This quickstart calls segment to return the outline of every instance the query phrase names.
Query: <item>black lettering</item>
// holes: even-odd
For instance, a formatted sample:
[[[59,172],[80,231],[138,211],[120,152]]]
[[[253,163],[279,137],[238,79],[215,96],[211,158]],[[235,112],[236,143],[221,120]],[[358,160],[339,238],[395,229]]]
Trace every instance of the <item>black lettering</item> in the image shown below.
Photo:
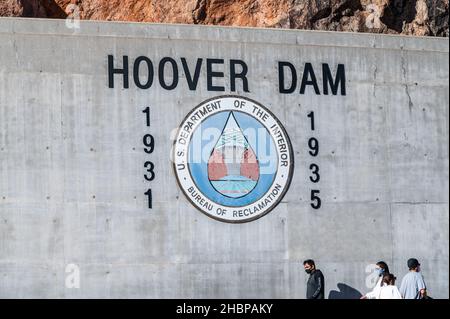
[[[311,204],[312,208],[316,209],[320,209],[321,205],[321,199],[318,195],[320,194],[320,190],[311,190]]]
[[[140,56],[135,60],[134,64],[133,71],[134,82],[138,88],[142,89],[146,89],[150,88],[153,82],[154,73],[153,66],[153,65],[150,59],[144,56]],[[147,66],[147,82],[144,84],[140,83],[139,72],[141,62],[145,62]]]
[[[278,63],[279,73],[279,92],[283,94],[289,94],[294,92],[296,87],[297,87],[297,73],[295,68],[291,63],[287,62],[280,62]],[[288,88],[285,87],[285,78],[284,67],[288,67],[289,68],[291,72],[292,82],[290,87]]]
[[[192,76],[188,66],[185,58],[181,58],[183,68],[186,75],[186,79],[190,90],[195,91],[197,87],[201,69],[203,59],[199,58],[197,61],[194,73],[194,75]]]
[[[319,151],[319,142],[315,137],[311,137],[308,142],[308,146],[309,146],[310,150],[309,152],[311,156],[316,157],[318,155]]]
[[[330,68],[328,64],[322,64],[323,80],[323,93],[328,96],[328,85],[330,85],[332,94],[337,96],[339,85],[341,88],[341,95],[346,96],[346,85],[345,66],[342,64],[338,64],[335,80],[333,79]]]
[[[222,86],[214,86],[213,83],[213,78],[223,78],[225,73],[221,72],[213,72],[212,68],[214,64],[224,64],[224,60],[222,59],[207,59],[207,87],[208,91],[212,91],[221,92],[225,91],[225,88]]]
[[[150,172],[150,176],[146,174],[144,174],[144,178],[148,181],[153,181],[155,177],[154,166],[153,162],[147,161],[144,164],[144,166],[146,169],[149,174]]]
[[[169,57],[165,57],[160,61],[159,66],[159,80],[161,87],[167,90],[172,90],[176,88],[178,84],[179,79],[178,74],[178,68],[175,60]],[[172,73],[173,77],[172,82],[170,85],[166,84],[165,77],[165,65],[168,63],[172,65]]]
[[[310,165],[310,169],[312,172],[310,173],[314,174],[314,177],[312,176],[309,177],[310,181],[314,183],[318,183],[320,180],[319,167],[318,165],[313,163],[313,164]]]
[[[126,89],[130,88],[129,87],[129,75],[128,60],[128,56],[123,56],[123,67],[122,69],[118,68],[114,68],[114,59],[113,55],[108,55],[108,70],[109,88],[114,88],[114,74],[123,74],[123,87]]]
[[[317,80],[312,66],[311,63],[305,63],[305,66],[300,90],[300,94],[304,94],[307,85],[312,85],[316,94],[320,96],[320,91],[318,86],[317,84]],[[311,78],[311,80],[308,79]]]
[[[153,190],[149,189],[143,194],[147,195],[148,201],[148,208],[151,209],[152,209],[152,191]]]
[[[248,85],[247,72],[248,74],[248,67],[244,61],[240,60],[230,60],[230,77],[231,91],[234,92],[236,91],[236,79],[238,78],[242,80],[243,84],[243,88],[244,92],[249,92]],[[237,65],[241,65],[242,69],[243,70],[239,73],[236,72],[236,67]]]

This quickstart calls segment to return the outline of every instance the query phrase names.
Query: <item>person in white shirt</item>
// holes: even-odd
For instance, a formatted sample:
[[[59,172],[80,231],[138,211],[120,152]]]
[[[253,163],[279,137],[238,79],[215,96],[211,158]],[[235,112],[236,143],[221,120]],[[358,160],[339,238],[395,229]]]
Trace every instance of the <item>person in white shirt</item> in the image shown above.
[[[379,261],[376,265],[376,269],[375,270],[378,274],[379,278],[375,286],[371,292],[367,293],[360,298],[363,299],[378,299],[378,298],[380,294],[380,290],[384,284],[383,281],[383,276],[387,274],[389,274],[389,268],[387,264],[383,261]]]
[[[383,281],[382,281],[384,285],[380,288],[379,293],[378,299],[402,299],[399,289],[395,286],[395,282],[396,278],[393,274],[387,274],[383,276]]]

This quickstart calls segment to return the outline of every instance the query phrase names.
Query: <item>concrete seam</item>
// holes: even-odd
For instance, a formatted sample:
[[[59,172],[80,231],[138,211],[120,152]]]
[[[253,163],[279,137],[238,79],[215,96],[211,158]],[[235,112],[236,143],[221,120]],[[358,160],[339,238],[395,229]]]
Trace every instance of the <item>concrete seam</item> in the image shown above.
[[[284,46],[292,46],[296,47],[300,46],[307,47],[327,47],[334,48],[357,49],[385,50],[396,51],[426,52],[439,53],[449,53],[449,50],[432,50],[428,49],[398,48],[363,46],[340,45],[336,44],[331,45],[329,44],[315,44],[305,43],[301,44],[297,42],[295,43],[287,43],[279,42],[277,43],[247,39],[227,40],[228,39],[208,38],[204,39],[198,38],[185,38],[187,37],[179,38],[156,37],[134,36],[125,36],[110,34],[112,35],[78,34],[77,35],[71,34],[58,34],[22,32],[24,33],[18,33],[19,35],[38,36],[48,36],[50,37],[58,35],[60,37],[89,37],[102,38],[125,39],[135,40],[138,39],[154,40],[169,41],[177,40],[179,42],[186,41],[190,43],[195,41],[200,42],[204,41],[222,43],[234,43],[247,42],[253,44],[277,46],[283,45]],[[5,32],[0,32],[0,35],[11,35],[11,33]]]

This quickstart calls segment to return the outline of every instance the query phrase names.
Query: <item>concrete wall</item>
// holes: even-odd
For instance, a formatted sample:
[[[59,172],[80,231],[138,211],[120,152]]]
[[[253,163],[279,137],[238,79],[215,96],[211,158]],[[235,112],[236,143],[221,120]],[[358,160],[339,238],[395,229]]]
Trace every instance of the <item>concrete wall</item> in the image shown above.
[[[366,266],[384,259],[400,280],[407,271],[406,260],[414,256],[420,260],[430,295],[437,298],[449,298],[449,84],[448,39],[319,32],[119,23],[82,22],[79,29],[67,28],[65,21],[0,18],[0,297],[114,298],[305,298],[306,278],[300,261],[312,257],[326,276],[326,297],[351,297],[368,291]],[[258,220],[242,224],[228,224],[211,219],[195,209],[183,195],[176,182],[169,157],[171,148],[170,134],[196,104],[220,94],[207,91],[204,68],[197,91],[189,91],[182,72],[177,90],[167,91],[156,85],[145,91],[131,84],[130,89],[108,88],[107,54],[135,58],[144,54],[156,63],[164,56],[188,58],[191,64],[198,57],[208,58],[241,59],[248,63],[250,92],[231,92],[227,77],[225,94],[233,93],[252,98],[269,108],[283,123],[291,139],[295,155],[295,170],[290,190],[276,209]],[[323,63],[346,65],[347,95],[316,95],[310,89],[304,94],[279,94],[277,61],[289,61],[300,68],[307,61],[318,67]],[[152,107],[152,132],[157,144],[151,157],[155,164],[156,179],[152,182],[153,210],[147,210],[142,166],[147,156],[142,149],[142,136],[147,131],[141,110],[146,104]],[[310,109],[316,112],[316,135],[322,150],[314,161],[320,165],[321,181],[316,187],[308,179],[311,159],[306,142],[311,135],[306,114]],[[66,288],[66,265],[75,263],[80,269],[80,289]],[[321,191],[322,208],[316,211],[310,207],[310,190],[315,187]]]

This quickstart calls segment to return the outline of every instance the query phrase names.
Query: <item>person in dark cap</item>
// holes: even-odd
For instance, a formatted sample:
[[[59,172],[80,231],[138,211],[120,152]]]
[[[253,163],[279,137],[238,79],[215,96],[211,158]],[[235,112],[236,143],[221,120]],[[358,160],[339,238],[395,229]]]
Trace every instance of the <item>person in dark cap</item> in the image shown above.
[[[306,299],[324,299],[324,290],[325,288],[324,277],[322,273],[319,269],[316,269],[315,262],[310,259],[303,261],[304,268],[306,273],[310,275],[307,284],[307,288]]]
[[[407,261],[407,265],[409,269],[409,273],[405,275],[402,281],[400,289],[401,296],[405,299],[422,299],[426,297],[426,286],[422,275],[420,272],[420,265],[419,261],[415,258],[411,258]]]

